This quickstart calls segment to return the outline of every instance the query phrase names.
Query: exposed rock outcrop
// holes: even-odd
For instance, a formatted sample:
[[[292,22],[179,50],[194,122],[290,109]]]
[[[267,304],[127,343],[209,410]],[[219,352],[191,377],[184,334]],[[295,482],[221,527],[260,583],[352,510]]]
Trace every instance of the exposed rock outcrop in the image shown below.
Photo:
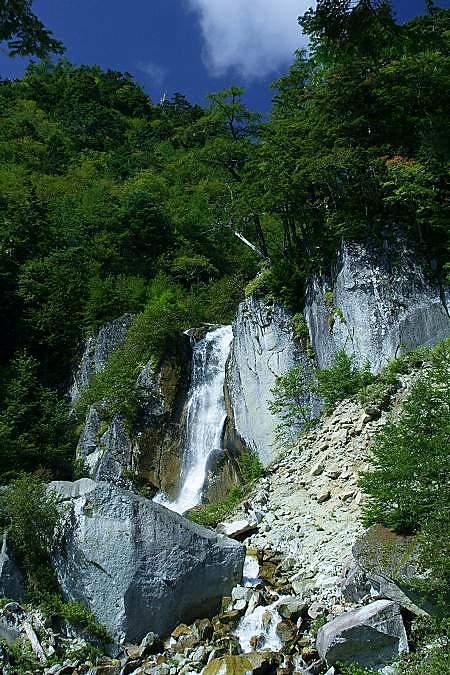
[[[141,402],[137,424],[131,432],[120,415],[115,415],[111,420],[105,412],[103,401],[89,407],[77,447],[77,455],[93,480],[111,482],[123,487],[132,488],[130,476],[134,475],[139,480],[150,483],[155,492],[160,488],[170,495],[178,481],[181,463],[181,428],[185,398],[189,383],[189,370],[191,354],[188,337],[180,336],[177,358],[167,359],[157,366],[151,361],[145,365],[137,379],[136,385]],[[89,338],[80,366],[75,376],[71,394],[74,404],[93,373],[101,372],[113,351],[123,343],[133,319],[130,314],[104,326],[96,335]]]
[[[75,374],[72,386],[70,392],[70,397],[73,404],[77,401],[81,392],[87,385],[91,376],[95,373],[101,372],[105,366],[108,359],[115,350],[124,344],[129,330],[134,320],[133,314],[124,314],[123,316],[110,322],[101,328],[87,339],[83,355],[79,366]]]
[[[210,502],[212,503],[220,501],[226,498],[232,488],[240,484],[241,479],[238,462],[233,451],[219,449],[212,453],[208,461],[206,468],[206,478],[203,490],[203,501],[206,503]]]
[[[399,606],[388,600],[380,600],[359,609],[343,614],[319,629],[316,644],[320,657],[330,665],[338,663],[357,663],[365,667],[380,670],[393,661],[402,653],[408,652],[408,644],[406,632]]]
[[[142,403],[138,422],[133,439],[133,466],[137,475],[173,499],[179,480],[182,462],[182,448],[185,405],[190,382],[190,371],[192,350],[189,339],[186,335],[180,335],[177,353],[177,358],[166,359],[156,369],[151,362],[145,366],[138,379]]]
[[[245,501],[230,517],[230,521],[250,519],[253,512],[259,518],[258,531],[245,540],[246,545],[253,549],[277,550],[285,561],[283,569],[279,568],[277,574],[281,585],[290,580],[296,592],[307,598],[332,616],[337,615],[359,602],[363,596],[370,596],[370,586],[362,590],[362,597],[347,597],[342,595],[342,579],[355,542],[364,533],[361,521],[363,498],[358,482],[360,474],[368,469],[368,450],[375,437],[385,425],[391,413],[398,412],[407,393],[417,378],[417,372],[402,376],[402,386],[390,403],[390,411],[384,411],[378,419],[368,417],[363,406],[354,401],[346,400],[339,404],[332,414],[324,417],[314,429],[301,436],[297,444],[287,450],[284,456],[270,467],[270,473],[259,481]],[[325,501],[320,498],[323,494],[329,495]]]
[[[84,428],[80,437],[77,449],[77,457],[82,460],[89,473],[89,477],[94,480],[110,482],[125,487],[130,487],[130,482],[127,477],[128,473],[132,471],[132,442],[125,428],[124,421],[119,415],[115,415],[109,426],[103,421],[101,413],[101,405],[91,405],[88,411]]]
[[[60,482],[51,483],[49,489],[55,491],[64,507],[62,524],[53,554],[53,561],[61,587],[68,598],[85,602],[117,640],[140,641],[149,630],[164,636],[181,621],[189,621],[217,611],[222,597],[230,593],[233,586],[241,580],[244,558],[244,548],[235,542],[198,526],[157,504],[108,483],[97,483],[89,479],[83,479],[74,483]]]
[[[285,373],[296,364],[304,367],[306,377],[311,370],[312,362],[295,343],[293,333],[292,318],[289,312],[283,307],[250,297],[240,305],[233,327],[234,340],[227,368],[226,384],[230,409],[229,414],[233,422],[234,429],[244,444],[256,452],[264,464],[268,465],[277,456],[275,430],[281,419],[269,411],[269,402],[272,398],[271,392],[279,376]],[[312,394],[307,394],[305,402],[317,411],[319,403]]]
[[[401,242],[384,250],[364,247],[358,244],[343,244],[331,278],[314,277],[310,281],[306,296],[305,315],[308,324],[312,346],[320,369],[329,367],[337,351],[344,349],[350,354],[354,354],[356,362],[361,366],[367,362],[375,373],[405,349],[412,349],[424,345],[432,346],[450,334],[450,319],[441,288],[428,279],[418,258],[405,243]]]

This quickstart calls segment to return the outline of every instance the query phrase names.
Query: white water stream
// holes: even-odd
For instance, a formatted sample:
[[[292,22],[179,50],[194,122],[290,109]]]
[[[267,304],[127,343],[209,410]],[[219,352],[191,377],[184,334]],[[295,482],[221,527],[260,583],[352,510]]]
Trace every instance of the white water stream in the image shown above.
[[[195,344],[193,350],[191,381],[187,404],[184,438],[183,462],[180,476],[178,496],[174,501],[170,501],[162,492],[157,495],[154,500],[179,513],[183,513],[201,502],[208,460],[212,453],[221,446],[223,427],[226,417],[224,394],[225,367],[233,337],[231,326],[224,326],[208,333],[205,338]]]

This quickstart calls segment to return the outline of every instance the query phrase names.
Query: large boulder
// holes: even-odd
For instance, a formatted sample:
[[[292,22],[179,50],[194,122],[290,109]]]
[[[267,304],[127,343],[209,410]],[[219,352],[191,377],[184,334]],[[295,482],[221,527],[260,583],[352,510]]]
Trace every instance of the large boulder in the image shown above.
[[[125,314],[119,318],[114,320],[100,328],[97,332],[88,337],[82,357],[78,368],[74,375],[72,386],[70,392],[70,397],[73,404],[77,401],[82,391],[87,385],[92,375],[101,372],[104,368],[108,359],[117,348],[123,345],[126,339],[129,329],[134,321],[134,316],[130,314]]]
[[[54,482],[48,487],[58,495],[63,516],[52,556],[54,565],[61,588],[68,599],[81,601],[87,605],[118,641],[125,640],[138,643],[150,630],[164,636],[182,622],[187,623],[215,612],[219,609],[222,596],[229,595],[233,586],[241,580],[245,555],[244,548],[238,543],[191,523],[181,516],[151,501],[109,483],[96,483],[88,478],[73,482]]]
[[[358,244],[343,244],[331,278],[315,277],[310,280],[306,298],[305,315],[308,324],[312,345],[320,368],[328,368],[338,350],[343,349],[354,355],[359,366],[368,362],[373,372],[377,372],[392,359],[406,349],[410,350],[423,345],[432,345],[450,335],[450,320],[442,289],[428,278],[418,256],[402,241],[382,249],[369,248]]]
[[[24,578],[19,568],[12,557],[7,544],[6,534],[4,535],[0,555],[0,597],[6,598],[20,602],[23,598],[25,593]]]
[[[250,297],[240,305],[233,327],[234,338],[228,363],[226,379],[227,397],[230,407],[229,414],[232,419],[235,431],[245,445],[257,453],[264,465],[268,465],[277,456],[276,441],[276,428],[282,420],[270,411],[269,402],[273,397],[271,391],[275,385],[278,377],[297,365],[303,366],[306,378],[311,373],[312,362],[295,342],[291,314],[282,306]],[[319,402],[313,394],[306,394],[304,404],[310,406],[313,412],[318,412]]]
[[[405,628],[399,606],[395,603],[388,600],[379,600],[362,608],[343,614],[320,628],[318,632],[316,644],[320,657],[330,665],[340,662],[347,663],[357,663],[364,667],[380,670],[385,666],[393,662],[400,654],[408,652],[408,643]]]

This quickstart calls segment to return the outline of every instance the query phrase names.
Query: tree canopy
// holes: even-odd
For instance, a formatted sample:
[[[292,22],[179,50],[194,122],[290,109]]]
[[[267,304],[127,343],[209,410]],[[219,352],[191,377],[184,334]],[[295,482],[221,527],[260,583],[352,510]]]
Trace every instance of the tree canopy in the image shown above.
[[[0,43],[6,42],[10,56],[28,56],[33,55],[43,59],[47,57],[52,53],[61,54],[64,50],[63,43],[54,38],[52,34],[32,11],[32,0],[0,0]]]

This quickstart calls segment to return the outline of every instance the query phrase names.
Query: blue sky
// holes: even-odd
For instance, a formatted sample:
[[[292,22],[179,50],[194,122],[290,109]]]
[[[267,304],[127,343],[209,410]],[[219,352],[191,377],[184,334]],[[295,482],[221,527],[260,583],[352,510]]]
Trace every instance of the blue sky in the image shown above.
[[[66,46],[68,59],[77,64],[94,64],[132,73],[156,102],[165,93],[183,92],[190,100],[202,103],[206,94],[232,84],[246,87],[249,106],[263,111],[267,109],[270,96],[269,85],[289,64],[294,50],[303,44],[295,18],[311,4],[311,0],[127,0],[35,0],[34,9],[43,21]],[[425,0],[394,0],[393,4],[400,19],[405,20],[424,11]],[[26,65],[25,59],[11,59],[0,51],[0,73],[2,77],[21,77]],[[440,6],[450,8],[450,0],[441,0]]]

